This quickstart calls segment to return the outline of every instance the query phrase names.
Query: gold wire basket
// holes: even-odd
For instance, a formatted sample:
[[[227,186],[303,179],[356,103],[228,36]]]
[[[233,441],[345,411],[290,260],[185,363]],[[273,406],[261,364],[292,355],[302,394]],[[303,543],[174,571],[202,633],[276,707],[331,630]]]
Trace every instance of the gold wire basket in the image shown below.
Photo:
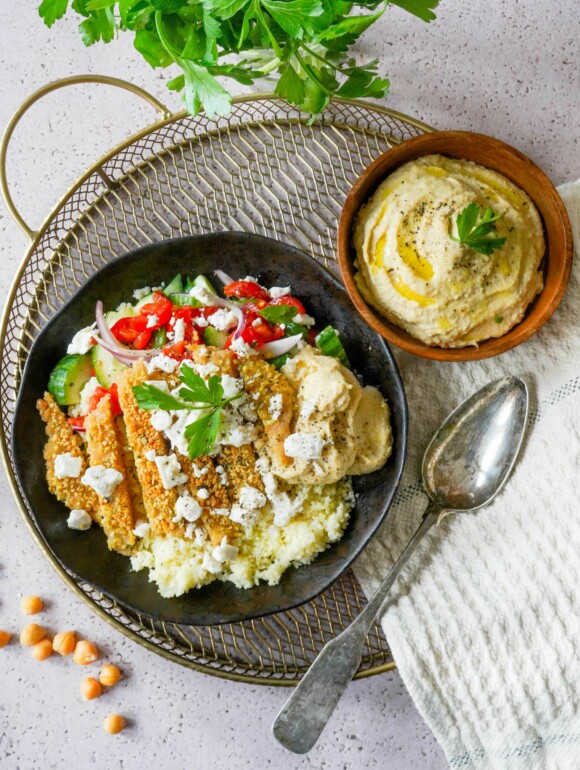
[[[68,586],[101,617],[132,639],[170,660],[212,675],[256,684],[293,685],[298,682],[325,643],[346,627],[365,605],[365,598],[351,570],[316,599],[296,609],[256,620],[214,627],[194,627],[154,621],[120,606],[61,567],[47,548],[33,522],[14,474],[10,445],[12,416],[23,366],[31,346],[44,324],[96,270],[125,252],[154,241],[186,235],[227,230],[247,231],[280,239],[306,251],[336,274],[335,229],[345,196],[359,173],[378,155],[404,139],[431,130],[425,124],[395,112],[363,102],[335,100],[312,125],[292,107],[271,95],[236,98],[231,115],[211,121],[204,115],[173,114],[152,96],[130,83],[102,76],[79,76],[50,83],[32,95],[16,113],[7,127],[0,149],[0,184],[9,210],[31,241],[11,288],[3,315],[0,340],[0,435],[3,460],[11,487],[24,519],[43,553]],[[141,96],[162,115],[161,119],[121,143],[88,169],[63,197],[38,231],[34,231],[18,212],[8,189],[5,170],[7,146],[18,122],[31,105],[47,93],[64,86],[89,82],[118,86]],[[395,668],[384,634],[376,624],[368,634],[358,678]]]

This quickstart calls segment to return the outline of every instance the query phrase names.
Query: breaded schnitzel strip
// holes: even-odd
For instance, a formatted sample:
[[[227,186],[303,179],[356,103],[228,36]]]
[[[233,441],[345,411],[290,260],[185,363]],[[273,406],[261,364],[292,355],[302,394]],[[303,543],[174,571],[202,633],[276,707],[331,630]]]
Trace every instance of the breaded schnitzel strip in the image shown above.
[[[284,466],[290,462],[284,452],[284,441],[290,434],[295,405],[295,392],[284,374],[261,358],[253,357],[238,361],[239,372],[244,381],[245,390],[254,401],[258,415],[263,424],[267,443],[271,452],[275,457],[279,465]],[[271,398],[278,402],[275,408],[271,408]]]
[[[213,545],[219,545],[225,536],[230,543],[241,533],[241,526],[225,515],[212,513],[212,509],[229,509],[230,503],[226,487],[222,484],[220,475],[216,471],[214,462],[211,457],[201,457],[191,460],[178,455],[182,467],[189,477],[189,484],[192,495],[203,508],[201,520]],[[199,498],[198,493],[201,488],[208,490],[208,498]]]
[[[88,466],[86,457],[81,445],[80,438],[75,434],[67,420],[65,415],[49,393],[44,393],[44,399],[37,400],[37,408],[42,419],[45,423],[48,440],[44,449],[44,457],[46,465],[46,474],[49,490],[71,510],[76,509],[84,510],[92,516],[95,520],[99,520],[98,513],[98,497],[92,488],[85,485],[80,481]],[[66,453],[81,458],[82,464],[81,471],[78,478],[56,478],[54,471],[54,461],[57,456]]]
[[[134,515],[134,521],[147,520],[147,516],[143,500],[143,495],[136,469],[134,456],[129,444],[127,436],[125,423],[123,417],[116,417],[116,425],[122,446],[123,458],[127,472],[126,478]]]
[[[109,501],[99,496],[100,523],[106,535],[109,549],[125,554],[129,554],[137,539],[132,531],[135,523],[135,518],[127,478],[128,474],[124,458],[122,443],[113,413],[110,396],[106,395],[100,399],[95,409],[86,417],[85,424],[89,458],[91,466],[102,466],[113,469],[122,474],[123,480],[117,485]]]
[[[263,492],[263,484],[262,479],[256,467],[256,454],[251,444],[246,444],[239,447],[231,445],[224,445],[217,461],[225,468],[227,480],[227,489],[230,502],[238,502],[240,489],[244,486],[250,486]]]
[[[132,390],[133,386],[144,382],[147,378],[147,373],[143,362],[137,362],[132,369],[121,372],[117,379],[119,402],[123,411],[128,441],[133,452],[138,479],[142,488],[144,505],[151,528],[152,535],[170,534],[176,536],[182,536],[184,531],[181,525],[172,521],[175,514],[175,506],[178,495],[176,488],[166,490],[163,485],[155,461],[147,459],[146,455],[151,449],[158,455],[167,455],[167,445],[162,435],[151,426],[150,416],[148,412],[139,408]]]

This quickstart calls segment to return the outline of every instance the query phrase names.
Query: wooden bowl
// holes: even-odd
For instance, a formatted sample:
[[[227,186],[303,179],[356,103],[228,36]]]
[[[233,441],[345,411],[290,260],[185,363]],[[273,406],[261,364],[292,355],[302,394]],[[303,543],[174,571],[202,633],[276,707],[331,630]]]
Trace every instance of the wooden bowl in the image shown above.
[[[565,207],[557,191],[544,172],[522,153],[501,141],[481,134],[455,131],[428,133],[404,142],[380,156],[361,174],[349,192],[340,217],[338,232],[338,259],[344,284],[357,310],[369,325],[387,340],[403,350],[429,359],[451,361],[477,360],[498,355],[520,344],[537,332],[557,308],[563,296],[570,276],[573,252],[571,227]],[[366,302],[355,284],[354,251],[352,244],[352,226],[358,210],[372,195],[381,182],[400,165],[434,152],[451,158],[472,161],[502,174],[526,192],[537,207],[543,223],[546,246],[544,261],[544,288],[529,307],[522,321],[501,337],[488,339],[477,346],[456,349],[428,346],[388,320]]]

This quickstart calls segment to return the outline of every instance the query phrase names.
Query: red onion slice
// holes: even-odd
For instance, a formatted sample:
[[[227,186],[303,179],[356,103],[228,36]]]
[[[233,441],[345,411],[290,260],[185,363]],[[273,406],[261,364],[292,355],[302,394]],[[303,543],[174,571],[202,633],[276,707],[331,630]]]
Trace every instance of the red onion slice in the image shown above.
[[[275,358],[291,351],[302,337],[302,334],[297,334],[292,336],[273,341],[262,345],[257,350],[268,358]]]
[[[234,278],[233,280],[228,274],[221,270],[215,270],[214,273],[222,283],[226,286],[234,282]]]
[[[152,349],[136,350],[128,348],[123,345],[114,337],[105,320],[102,301],[98,301],[96,305],[96,322],[100,337],[96,340],[102,347],[113,355],[121,362],[129,366],[136,361],[151,357],[160,353],[160,349]]]
[[[73,425],[71,425],[72,430],[78,432],[86,432],[86,428],[84,427]]]

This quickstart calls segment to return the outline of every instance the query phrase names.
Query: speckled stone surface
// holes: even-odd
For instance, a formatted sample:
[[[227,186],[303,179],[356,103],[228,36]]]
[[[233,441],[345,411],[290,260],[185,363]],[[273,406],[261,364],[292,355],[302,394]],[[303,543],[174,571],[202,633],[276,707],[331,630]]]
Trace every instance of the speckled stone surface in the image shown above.
[[[49,768],[203,768],[207,770],[326,768],[333,770],[387,767],[391,770],[442,770],[447,764],[431,733],[417,713],[396,671],[352,684],[317,747],[304,759],[289,755],[271,739],[270,724],[287,696],[283,689],[241,685],[204,676],[165,661],[123,637],[98,618],[64,586],[44,560],[22,522],[2,475],[0,482],[0,627],[17,633],[25,622],[18,609],[21,593],[39,593],[48,604],[38,621],[54,631],[72,627],[98,644],[107,658],[122,665],[127,679],[97,701],[83,703],[78,689],[82,678],[99,670],[96,665],[84,670],[55,656],[41,665],[14,641],[0,652],[0,766],[5,770]],[[556,184],[577,178],[580,164],[578,124],[580,86],[577,41],[578,10],[574,0],[549,1],[499,0],[469,5],[459,0],[443,0],[436,22],[428,26],[393,7],[357,49],[362,57],[381,57],[383,71],[393,82],[387,105],[416,116],[437,127],[479,130],[514,144],[541,164]],[[132,130],[154,118],[151,110],[133,97],[98,85],[54,94],[32,109],[14,138],[8,163],[14,196],[32,225],[38,224],[82,169]],[[35,16],[34,3],[3,3],[0,96],[0,127],[27,95],[48,80],[84,72],[115,75],[139,83],[175,109],[178,101],[164,90],[165,74],[150,69],[132,49],[129,40],[85,50],[71,18],[48,31]],[[0,291],[3,298],[27,244],[23,235],[0,205],[2,256]],[[112,711],[122,712],[129,720],[129,728],[114,738],[103,733],[102,719]]]

